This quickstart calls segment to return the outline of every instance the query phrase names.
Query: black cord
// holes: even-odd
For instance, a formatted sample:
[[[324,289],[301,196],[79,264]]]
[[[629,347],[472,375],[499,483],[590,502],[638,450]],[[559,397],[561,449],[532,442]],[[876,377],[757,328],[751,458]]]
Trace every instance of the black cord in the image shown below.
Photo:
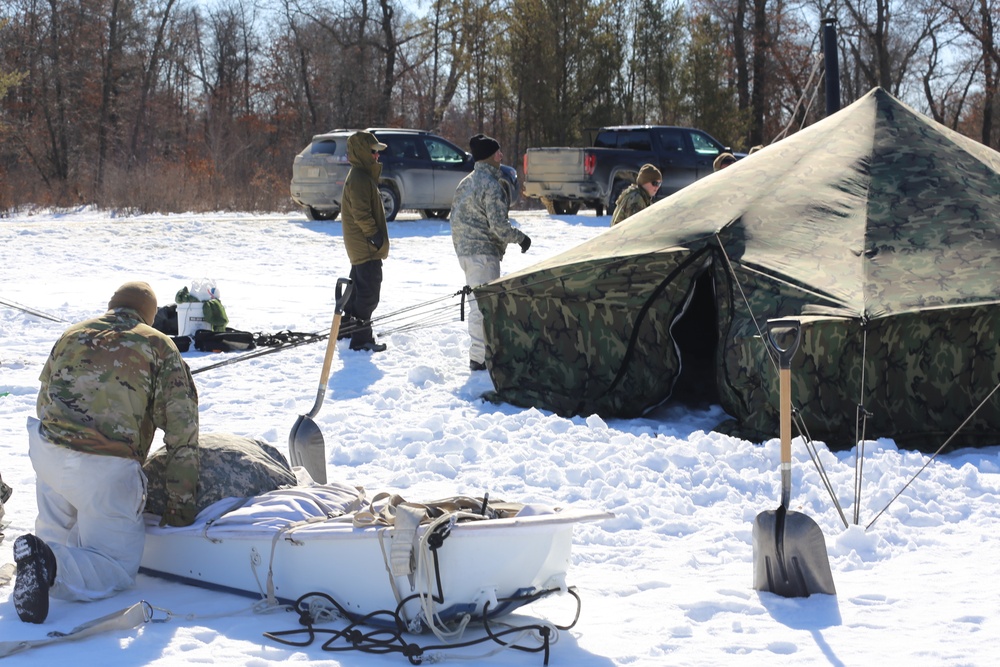
[[[395,611],[380,610],[357,618],[327,593],[313,592],[303,595],[295,601],[294,608],[299,614],[299,622],[304,628],[281,631],[265,632],[264,636],[281,644],[301,648],[309,646],[322,637],[328,637],[321,645],[322,650],[330,652],[358,651],[371,654],[384,654],[397,653],[406,657],[412,665],[421,665],[427,652],[463,648],[491,642],[504,647],[531,653],[543,653],[543,664],[548,665],[552,639],[552,628],[541,622],[495,629],[491,622],[489,601],[484,605],[482,619],[485,636],[456,643],[422,645],[406,641],[403,636],[408,631],[400,613],[406,603],[421,596],[412,595],[400,602]],[[316,597],[327,602],[341,618],[350,620],[348,625],[340,629],[324,629],[314,627],[319,620],[312,615],[310,603]],[[531,594],[498,599],[498,608],[502,610],[509,604],[524,606],[558,591],[558,589],[536,591]],[[510,635],[522,633],[532,631],[540,641],[539,646],[525,646],[506,640]],[[564,626],[553,624],[559,630],[570,630],[578,621],[582,604],[581,599],[575,588],[569,588],[568,592],[576,601],[576,610],[572,623]],[[381,618],[390,622],[390,627],[373,628],[366,631],[360,628]],[[306,634],[305,639],[296,640],[291,637]],[[441,602],[436,595],[435,601]]]

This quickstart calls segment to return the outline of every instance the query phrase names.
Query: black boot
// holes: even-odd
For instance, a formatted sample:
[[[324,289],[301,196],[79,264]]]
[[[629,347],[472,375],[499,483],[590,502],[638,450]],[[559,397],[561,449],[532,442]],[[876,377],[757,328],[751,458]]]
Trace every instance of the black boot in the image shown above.
[[[337,338],[339,340],[351,337],[355,332],[363,327],[363,321],[353,316],[345,315],[342,318]]]
[[[14,604],[19,617],[23,622],[40,623],[45,621],[49,608],[49,589],[55,583],[56,563],[53,552],[42,540],[31,534],[26,534],[16,539],[13,546],[13,553],[17,568],[17,575],[13,593]]]

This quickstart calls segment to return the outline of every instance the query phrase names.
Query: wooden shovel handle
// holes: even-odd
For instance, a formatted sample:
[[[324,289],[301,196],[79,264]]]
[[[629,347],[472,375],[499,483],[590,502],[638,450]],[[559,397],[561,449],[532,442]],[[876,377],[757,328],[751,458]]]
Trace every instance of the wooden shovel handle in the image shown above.
[[[335,296],[336,294],[335,311],[333,318],[321,375],[320,384],[321,391],[324,391],[329,378],[335,348],[344,309],[353,289],[353,282],[347,278],[339,278],[336,283]]]
[[[335,311],[332,321],[315,402],[307,416],[312,418],[317,415],[323,403],[329,378],[338,335],[344,308],[353,288],[352,280],[345,278],[339,278],[336,285],[336,292]]]
[[[791,375],[790,371],[791,361],[800,344],[801,328],[799,321],[794,319],[778,319],[767,322],[767,336],[770,344],[778,354],[779,360],[779,414],[782,491],[782,506],[787,506],[790,497],[791,475]],[[795,337],[787,347],[782,347],[776,339],[774,334],[793,332]]]

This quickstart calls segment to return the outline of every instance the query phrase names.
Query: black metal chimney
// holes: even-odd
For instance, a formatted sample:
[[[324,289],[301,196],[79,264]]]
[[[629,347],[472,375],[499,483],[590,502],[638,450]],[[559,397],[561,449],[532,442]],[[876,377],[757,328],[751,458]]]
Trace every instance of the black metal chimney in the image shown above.
[[[838,53],[835,18],[826,18],[821,21],[823,28],[823,46],[825,70],[826,115],[830,116],[840,110],[840,94],[839,71]]]

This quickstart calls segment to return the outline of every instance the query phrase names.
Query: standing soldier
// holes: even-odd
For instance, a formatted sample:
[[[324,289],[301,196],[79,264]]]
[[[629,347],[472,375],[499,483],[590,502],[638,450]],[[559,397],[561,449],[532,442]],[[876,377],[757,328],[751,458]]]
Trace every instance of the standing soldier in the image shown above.
[[[344,307],[344,315],[351,324],[350,350],[380,352],[386,350],[386,344],[375,342],[370,319],[379,303],[382,278],[382,261],[388,257],[389,245],[386,217],[378,187],[382,166],[378,161],[379,153],[387,147],[369,132],[359,131],[348,138],[347,147],[351,168],[345,181],[341,212],[344,243],[351,265],[350,277],[353,283],[353,288]]]
[[[504,255],[508,244],[518,244],[524,254],[532,242],[526,234],[512,226],[508,218],[509,201],[500,182],[501,174],[500,167],[503,155],[496,140],[480,133],[470,138],[470,149],[475,162],[474,170],[457,185],[451,216],[451,227],[453,242],[459,263],[465,274],[467,286],[475,287],[500,277],[500,262]],[[468,327],[471,339],[470,354],[470,370],[475,371],[486,370],[483,318],[474,298],[469,299]]]
[[[128,282],[114,292],[105,315],[70,326],[56,342],[41,373],[36,419],[28,419],[29,455],[36,474],[37,515],[34,534],[23,535],[13,542],[17,576],[12,598],[17,612],[23,622],[42,623],[48,615],[49,595],[60,599],[89,601],[108,597],[134,585],[144,547],[146,482],[141,466],[146,460],[156,429],[161,429],[169,458],[165,473],[167,501],[160,525],[186,526],[195,520],[199,461],[198,399],[192,375],[170,337],[151,327],[157,310],[155,294],[146,282]]]

